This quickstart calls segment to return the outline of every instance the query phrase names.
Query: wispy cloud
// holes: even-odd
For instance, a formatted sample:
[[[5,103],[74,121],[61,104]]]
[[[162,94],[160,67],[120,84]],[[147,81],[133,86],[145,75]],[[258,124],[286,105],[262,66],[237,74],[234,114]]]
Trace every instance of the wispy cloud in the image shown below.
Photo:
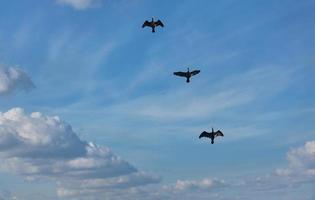
[[[85,9],[94,7],[100,4],[104,0],[56,0],[57,2],[57,3],[71,6],[72,7],[77,10],[85,10]]]
[[[192,83],[192,86],[184,85],[180,88],[172,88],[169,90],[162,93],[140,97],[126,103],[115,106],[117,111],[126,112],[127,114],[138,115],[151,118],[168,120],[172,119],[191,118],[198,118],[217,114],[221,111],[248,104],[255,100],[269,97],[276,94],[287,87],[292,73],[291,71],[282,71],[282,68],[276,67],[265,67],[265,68],[250,70],[240,74],[228,76],[222,81],[216,82],[215,84],[207,81],[199,81],[196,83]],[[272,87],[272,93],[270,91]]]

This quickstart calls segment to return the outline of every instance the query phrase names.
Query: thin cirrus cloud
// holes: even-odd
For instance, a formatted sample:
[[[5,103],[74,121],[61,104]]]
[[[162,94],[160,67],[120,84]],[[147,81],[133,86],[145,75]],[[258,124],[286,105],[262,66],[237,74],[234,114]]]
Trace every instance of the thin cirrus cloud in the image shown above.
[[[77,10],[83,10],[94,7],[100,4],[102,0],[57,0],[57,3],[70,6]]]
[[[63,196],[71,196],[84,193],[88,194],[90,191],[94,191],[106,193],[107,190],[121,190],[152,183],[159,183],[160,177],[148,173],[139,171],[133,166],[116,155],[107,147],[100,147],[88,142],[81,140],[72,129],[70,125],[56,117],[46,116],[38,112],[31,113],[30,115],[26,114],[22,108],[14,108],[6,112],[0,114],[0,143],[1,149],[0,157],[2,160],[1,171],[13,173],[21,176],[29,180],[39,179],[56,180],[58,183],[58,195]]]
[[[0,95],[9,94],[16,91],[28,91],[34,88],[35,86],[31,79],[22,69],[15,67],[8,67],[0,66]]]
[[[114,105],[111,109],[116,112],[124,113],[124,115],[140,116],[152,118],[158,120],[162,120],[195,118],[205,117],[216,114],[225,110],[250,104],[257,100],[261,99],[267,96],[275,96],[279,92],[285,90],[289,85],[288,81],[292,75],[294,70],[286,70],[282,67],[262,67],[258,69],[248,70],[241,74],[229,75],[222,81],[218,81],[215,86],[212,82],[198,82],[190,87],[181,89],[169,90],[167,94],[159,94],[143,96],[118,105],[119,106]],[[181,98],[181,102],[177,100]]]

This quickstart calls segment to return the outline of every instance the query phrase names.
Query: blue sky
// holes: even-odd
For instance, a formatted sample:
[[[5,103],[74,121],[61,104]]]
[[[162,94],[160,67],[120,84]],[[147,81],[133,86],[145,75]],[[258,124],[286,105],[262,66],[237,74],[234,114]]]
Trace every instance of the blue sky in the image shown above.
[[[314,199],[314,167],[315,153],[311,150],[315,136],[315,67],[314,53],[315,39],[314,14],[315,3],[310,0],[261,1],[237,0],[209,1],[204,0],[190,1],[121,0],[46,0],[39,2],[34,0],[22,1],[12,0],[0,2],[0,64],[0,79],[11,70],[18,69],[19,78],[11,82],[0,81],[0,112],[5,113],[0,120],[0,125],[9,129],[0,129],[0,145],[8,145],[8,149],[2,151],[2,159],[5,164],[9,157],[16,157],[20,165],[29,164],[36,168],[40,165],[32,159],[36,153],[46,146],[34,139],[58,134],[72,135],[65,124],[70,124],[74,134],[78,136],[74,143],[94,149],[86,141],[110,148],[113,153],[108,154],[114,158],[120,157],[140,173],[127,178],[140,184],[127,190],[136,189],[134,199],[142,199],[148,188],[159,195],[150,198],[165,199],[161,192],[171,199],[177,199],[181,195],[189,197],[199,191],[195,199],[219,198],[224,199],[251,199],[264,192],[271,199],[279,199],[279,194],[285,194],[282,199]],[[56,188],[73,189],[68,184],[76,180],[60,178],[42,171],[36,176],[11,167],[1,170],[0,187],[4,195],[25,199],[71,199],[77,196],[56,194]],[[32,150],[27,159],[11,149],[7,138],[8,130],[20,127],[14,131],[21,136],[31,134],[36,144],[36,151]],[[120,198],[123,192],[113,186],[108,189],[104,185],[93,195],[88,192],[82,199],[97,199],[104,196],[111,199]],[[207,141],[198,139],[199,133],[212,127],[222,130],[226,134],[212,145]],[[173,76],[172,72],[186,69],[200,69],[201,73],[188,84],[183,79]],[[142,22],[152,17],[163,20],[165,28],[158,28],[154,35],[149,29],[141,29]],[[296,164],[295,160],[300,160],[307,175],[294,174]],[[265,176],[264,183],[270,182],[276,189],[264,188],[263,184],[253,184]],[[47,155],[59,154],[58,144]],[[34,143],[26,143],[20,149],[32,149]],[[41,113],[39,118],[38,122],[31,117],[33,112]],[[286,169],[291,173],[276,173],[279,168]],[[61,161],[46,157],[41,163],[51,159],[53,164]],[[85,158],[97,159],[95,154],[87,154]],[[184,190],[178,180],[186,180]],[[72,148],[63,150],[74,156]],[[214,181],[209,186],[203,179]],[[256,188],[246,189],[246,183]],[[30,130],[38,131],[39,135],[33,134]],[[11,110],[18,107],[25,111]],[[294,183],[300,185],[293,190]],[[208,186],[215,188],[207,192]],[[49,116],[59,116],[58,120]],[[11,123],[13,118],[19,122]],[[43,140],[46,145],[51,141]]]

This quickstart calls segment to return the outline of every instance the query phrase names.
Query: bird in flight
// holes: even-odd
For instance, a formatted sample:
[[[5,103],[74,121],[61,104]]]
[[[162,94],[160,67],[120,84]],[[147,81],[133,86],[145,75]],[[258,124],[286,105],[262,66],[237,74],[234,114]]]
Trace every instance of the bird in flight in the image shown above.
[[[222,132],[219,130],[215,132],[214,131],[212,127],[212,132],[208,132],[204,131],[200,134],[199,139],[203,137],[207,137],[211,139],[211,144],[215,143],[214,142],[214,138],[219,137],[217,136],[222,136],[222,137],[224,136]]]
[[[164,25],[160,20],[156,21],[154,21],[153,17],[151,22],[150,22],[146,20],[143,24],[142,27],[143,28],[147,26],[152,28],[152,32],[154,33],[155,31],[155,27],[159,26],[164,27]]]
[[[195,70],[190,72],[189,69],[189,67],[187,71],[188,72],[180,72],[180,71],[178,72],[174,72],[174,75],[184,77],[186,77],[186,82],[189,83],[190,81],[190,79],[191,77],[200,73],[200,70]]]

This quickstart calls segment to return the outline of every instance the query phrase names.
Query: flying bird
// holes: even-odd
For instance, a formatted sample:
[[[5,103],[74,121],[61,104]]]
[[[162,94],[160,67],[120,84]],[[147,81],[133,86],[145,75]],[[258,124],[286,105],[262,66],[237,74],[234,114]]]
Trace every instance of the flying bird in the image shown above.
[[[147,26],[152,28],[152,32],[154,33],[155,31],[155,27],[159,26],[164,27],[164,25],[160,20],[156,21],[154,21],[153,17],[151,22],[150,22],[146,20],[143,24],[142,27],[143,28]]]
[[[207,137],[211,139],[211,144],[215,143],[214,142],[214,138],[219,137],[217,136],[222,136],[222,137],[224,136],[222,132],[219,130],[215,132],[214,131],[212,127],[212,132],[208,132],[204,131],[200,134],[199,139],[203,137]]]
[[[191,77],[200,73],[200,70],[195,70],[190,72],[189,69],[189,67],[187,71],[188,72],[180,72],[180,71],[178,72],[174,72],[174,75],[184,77],[186,77],[186,82],[189,83],[190,81],[190,79]]]

